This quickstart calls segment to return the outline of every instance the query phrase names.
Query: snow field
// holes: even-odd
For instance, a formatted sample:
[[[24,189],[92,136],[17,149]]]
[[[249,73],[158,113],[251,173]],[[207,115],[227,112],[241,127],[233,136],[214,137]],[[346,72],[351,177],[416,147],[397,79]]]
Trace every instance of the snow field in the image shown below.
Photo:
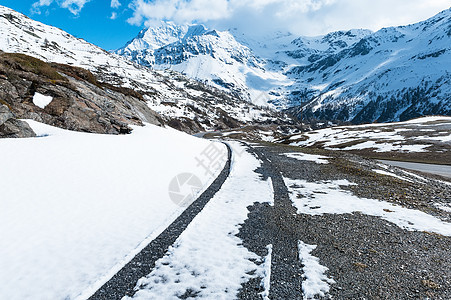
[[[223,168],[228,153],[224,145],[195,138],[175,130],[153,126],[135,127],[130,135],[117,136],[72,132],[31,121],[27,121],[40,138],[0,140],[0,152],[4,158],[0,183],[0,235],[2,239],[0,250],[0,298],[9,300],[44,299],[62,299],[87,298],[173,221],[185,209],[171,200],[167,189],[171,180],[180,173],[191,172],[201,181],[205,188],[213,181]],[[212,165],[208,174],[199,166],[197,160],[213,144],[219,151],[224,163]]]

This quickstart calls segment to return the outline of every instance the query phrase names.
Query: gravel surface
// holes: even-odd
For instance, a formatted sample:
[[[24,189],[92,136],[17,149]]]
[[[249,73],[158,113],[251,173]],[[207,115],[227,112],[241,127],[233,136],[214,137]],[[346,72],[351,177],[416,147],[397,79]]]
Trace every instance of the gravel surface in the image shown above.
[[[259,203],[250,206],[248,218],[242,225],[238,235],[247,249],[263,257],[268,254],[267,245],[273,244],[269,299],[302,299],[303,266],[298,257],[298,240],[317,247],[311,254],[319,258],[321,264],[329,269],[326,274],[336,282],[330,285],[330,292],[320,299],[451,299],[451,238],[430,232],[408,231],[380,218],[359,213],[312,215],[298,214],[290,199],[283,177],[311,182],[346,179],[358,185],[343,187],[357,196],[387,201],[410,208],[424,211],[445,221],[451,222],[451,214],[436,207],[437,203],[451,204],[451,186],[440,179],[416,172],[407,173],[395,167],[383,168],[375,161],[347,153],[317,149],[302,149],[303,152],[328,156],[330,164],[321,164],[289,158],[280,154],[301,151],[297,148],[283,145],[262,144],[248,149],[262,161],[262,166],[257,171],[265,179],[271,177],[274,190],[274,206]],[[230,162],[230,152],[229,148],[229,162],[213,185],[166,230],[96,293],[91,299],[120,299],[125,295],[133,295],[133,289],[138,279],[150,273],[157,259],[161,258],[191,221],[218,190],[229,174]],[[261,278],[255,278],[243,285],[239,295],[239,299],[261,299]],[[412,181],[408,181],[376,173],[375,169],[384,170]]]
[[[297,240],[313,245],[319,245],[311,254],[320,259],[320,263],[329,268],[327,275],[335,280],[325,298],[346,299],[451,299],[451,238],[434,233],[406,231],[378,217],[370,216],[359,213],[347,214],[328,214],[317,216],[297,214],[288,197],[286,187],[281,177],[313,181],[346,179],[359,185],[346,187],[357,196],[382,200],[421,210],[447,221],[451,218],[450,214],[433,206],[435,202],[451,203],[451,187],[433,178],[423,177],[427,180],[424,184],[408,182],[389,176],[380,175],[371,170],[378,168],[377,163],[351,154],[331,152],[316,149],[313,154],[321,154],[331,157],[329,164],[320,165],[313,162],[300,161],[279,154],[298,151],[299,148],[283,146],[268,145],[252,149],[264,161],[260,172],[263,177],[270,176],[273,181],[275,193],[275,207],[260,204],[250,207],[249,219],[243,225],[239,235],[248,249],[260,255],[266,255],[266,245],[273,244],[273,254],[270,299],[302,299],[302,265],[297,258]],[[259,288],[259,280],[245,284],[239,297],[245,299],[258,299],[255,295]],[[412,179],[399,169],[391,168],[389,171]]]
[[[204,193],[183,212],[173,223],[136,256],[110,280],[106,283],[92,296],[88,299],[93,300],[101,299],[108,300],[121,299],[125,296],[133,296],[136,284],[139,279],[151,273],[156,261],[164,256],[168,249],[176,240],[194,218],[205,206],[215,194],[219,191],[230,172],[231,156],[231,149],[227,144],[228,152],[228,159],[224,168],[220,174]]]

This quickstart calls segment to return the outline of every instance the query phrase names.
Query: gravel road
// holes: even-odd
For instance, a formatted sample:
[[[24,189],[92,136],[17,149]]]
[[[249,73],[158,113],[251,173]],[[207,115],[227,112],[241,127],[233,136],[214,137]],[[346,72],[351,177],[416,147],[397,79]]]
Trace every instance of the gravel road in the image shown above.
[[[434,179],[423,185],[415,184],[376,174],[372,170],[377,167],[376,162],[351,155],[333,152],[316,154],[326,154],[331,157],[329,164],[322,165],[308,161],[300,161],[280,154],[299,151],[299,148],[269,145],[252,149],[264,163],[260,171],[263,177],[270,176],[273,182],[275,194],[275,206],[255,205],[250,208],[249,219],[245,222],[239,235],[243,240],[246,247],[258,254],[265,255],[265,246],[272,243],[274,248],[272,266],[270,299],[302,299],[302,266],[297,257],[297,241],[299,240],[318,247],[311,253],[320,259],[320,263],[330,269],[326,274],[335,280],[324,299],[451,299],[451,237],[425,232],[407,231],[380,218],[359,213],[345,214],[327,214],[315,216],[298,214],[288,198],[287,188],[282,180],[282,176],[294,179],[301,179],[313,182],[328,180],[346,179],[359,185],[348,187],[357,196],[388,201],[424,211],[448,221],[451,215],[433,206],[436,201],[451,203],[451,187]],[[258,280],[243,286],[240,297],[244,299],[258,299],[252,296],[251,290],[258,290]]]
[[[186,228],[193,219],[199,213],[222,186],[229,174],[231,161],[231,149],[227,144],[228,152],[228,159],[225,166],[220,174],[204,193],[183,212],[173,223],[136,256],[112,278],[106,283],[93,295],[88,299],[93,300],[108,300],[121,299],[125,296],[132,296],[134,293],[134,289],[138,280],[151,272],[154,267],[157,260],[163,257],[169,248]]]
[[[380,218],[361,213],[310,215],[297,213],[297,209],[292,204],[284,178],[304,180],[311,182],[345,179],[358,185],[343,187],[357,196],[386,201],[428,213],[444,221],[451,222],[451,214],[437,207],[437,203],[451,204],[451,184],[444,183],[438,178],[428,177],[424,174],[407,174],[399,169],[390,167],[389,171],[412,180],[402,180],[373,172],[381,166],[378,162],[342,152],[331,152],[324,150],[303,150],[313,154],[328,155],[329,164],[322,164],[290,158],[282,154],[300,151],[299,148],[281,145],[263,144],[248,147],[248,151],[262,160],[262,165],[257,171],[263,179],[271,178],[274,190],[274,207],[267,204],[255,204],[249,207],[249,214],[238,235],[247,249],[263,257],[268,254],[267,245],[273,244],[269,299],[304,299],[302,284],[305,280],[298,252],[298,240],[318,247],[310,253],[319,259],[321,264],[329,269],[326,274],[336,282],[330,285],[330,291],[319,299],[451,299],[451,237],[429,232],[408,231]],[[150,273],[157,259],[161,258],[195,216],[199,213],[212,196],[219,190],[229,173],[230,153],[229,162],[213,185],[168,228],[164,232],[89,299],[120,299],[125,295],[131,295],[138,279]],[[238,295],[240,299],[261,299],[261,278],[255,278],[244,284]],[[421,176],[423,184],[417,183]]]

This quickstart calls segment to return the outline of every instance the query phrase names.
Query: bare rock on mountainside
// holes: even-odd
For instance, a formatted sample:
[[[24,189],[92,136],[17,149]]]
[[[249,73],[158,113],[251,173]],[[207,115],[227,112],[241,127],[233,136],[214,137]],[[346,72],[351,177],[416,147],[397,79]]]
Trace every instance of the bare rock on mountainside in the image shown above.
[[[30,127],[27,123],[16,119],[14,115],[10,110],[8,106],[0,103],[0,138],[18,138],[35,137],[36,135],[34,131]]]
[[[0,53],[0,98],[18,118],[27,118],[62,128],[77,131],[111,134],[129,133],[131,130],[130,125],[143,125],[143,122],[161,126],[163,122],[159,116],[147,106],[141,95],[133,91],[125,88],[118,88],[98,82],[94,76],[87,70],[66,65],[50,64],[29,56],[21,54]],[[43,95],[52,100],[46,105],[39,105],[34,102],[35,95]]]
[[[0,71],[4,69],[3,79],[14,85],[6,94],[16,93],[16,100],[3,100],[17,103],[13,105],[15,113],[22,117],[16,110],[31,117],[38,121],[65,128],[93,132],[119,133],[130,130],[122,125],[137,124],[144,122],[165,124],[176,129],[189,133],[228,129],[245,125],[274,123],[291,124],[296,121],[285,114],[265,106],[261,107],[246,101],[247,97],[219,89],[193,79],[173,70],[154,70],[135,63],[119,55],[109,52],[59,29],[33,20],[18,12],[0,5],[0,51],[13,54],[5,55],[9,60],[14,62],[16,79],[6,76],[6,71],[11,68],[11,63],[5,64],[6,57],[2,54],[5,68],[0,65]],[[30,102],[36,91],[46,99],[52,98],[52,102],[40,110]],[[26,83],[18,82],[17,77],[24,77],[22,72],[30,72],[36,75],[25,78]],[[40,59],[41,62],[29,58],[25,59],[20,53]],[[70,117],[77,113],[81,114],[81,118]]]

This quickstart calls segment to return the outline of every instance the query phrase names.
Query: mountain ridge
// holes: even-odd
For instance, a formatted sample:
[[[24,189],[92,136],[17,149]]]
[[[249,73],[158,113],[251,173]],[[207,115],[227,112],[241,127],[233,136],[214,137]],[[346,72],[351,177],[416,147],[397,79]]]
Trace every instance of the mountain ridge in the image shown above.
[[[46,69],[52,69],[51,63],[63,65],[63,69],[80,68],[91,73],[95,80],[87,81],[72,71],[64,75],[72,78],[71,93],[86,95],[85,87],[81,88],[77,81],[83,86],[87,84],[93,99],[83,96],[82,107],[87,103],[96,107],[92,120],[92,124],[84,126],[71,126],[72,122],[57,120],[62,117],[67,119],[66,111],[80,102],[70,100],[71,105],[62,105],[60,114],[55,116],[35,105],[29,100],[36,88],[30,88],[40,83],[39,94],[50,96],[66,88],[57,82],[28,79],[40,74],[35,69],[27,70],[28,74],[23,74],[17,69],[24,68],[20,64],[12,68],[0,78],[1,83],[8,87],[2,100],[7,102],[18,113],[18,117],[30,117],[38,121],[44,121],[51,125],[58,124],[64,128],[87,131],[97,127],[96,132],[115,133],[126,132],[123,127],[149,122],[150,110],[161,118],[161,122],[189,133],[242,126],[246,124],[255,124],[275,121],[283,123],[288,120],[283,114],[264,108],[260,108],[238,97],[188,78],[177,72],[168,70],[157,71],[130,61],[126,58],[104,50],[57,28],[40,23],[4,6],[0,6],[0,51],[8,53],[22,53],[40,60],[37,64]],[[103,95],[115,91],[123,96],[117,95],[120,99],[132,97],[133,101],[129,99],[122,103],[128,109],[119,111],[120,126],[115,130],[110,130],[108,126],[100,130],[98,125],[113,121],[115,117],[104,122],[101,102],[97,103],[95,99],[104,99],[112,102],[104,108],[108,110],[116,105],[113,98]],[[23,76],[30,85],[28,86],[14,80],[15,76]],[[27,66],[33,59],[27,58],[21,61]],[[26,111],[20,108],[24,101],[27,102]],[[61,98],[71,99],[75,98],[65,96]],[[60,96],[68,94],[61,91]],[[63,72],[60,67],[56,72]],[[92,87],[92,82],[99,82]]]
[[[270,33],[264,38],[247,37],[236,29],[220,31],[216,40],[205,37],[206,30],[195,38],[172,41],[155,50],[150,54],[144,50],[135,49],[135,55],[147,54],[140,63],[159,69],[173,69],[222,89],[234,92],[249,100],[263,104],[268,103],[280,109],[286,109],[295,114],[312,119],[350,121],[356,123],[378,121],[397,121],[428,114],[451,115],[449,72],[451,57],[450,41],[451,31],[451,7],[424,21],[409,25],[384,28],[375,32],[363,29],[357,29],[333,32],[319,37],[297,37],[287,32]],[[147,29],[148,34],[164,31],[165,23],[159,27]],[[135,62],[136,57],[119,52]],[[233,44],[233,50],[228,50],[227,43]],[[418,100],[410,100],[412,92]],[[245,49],[237,54],[235,49]],[[421,92],[413,91],[419,87]]]

